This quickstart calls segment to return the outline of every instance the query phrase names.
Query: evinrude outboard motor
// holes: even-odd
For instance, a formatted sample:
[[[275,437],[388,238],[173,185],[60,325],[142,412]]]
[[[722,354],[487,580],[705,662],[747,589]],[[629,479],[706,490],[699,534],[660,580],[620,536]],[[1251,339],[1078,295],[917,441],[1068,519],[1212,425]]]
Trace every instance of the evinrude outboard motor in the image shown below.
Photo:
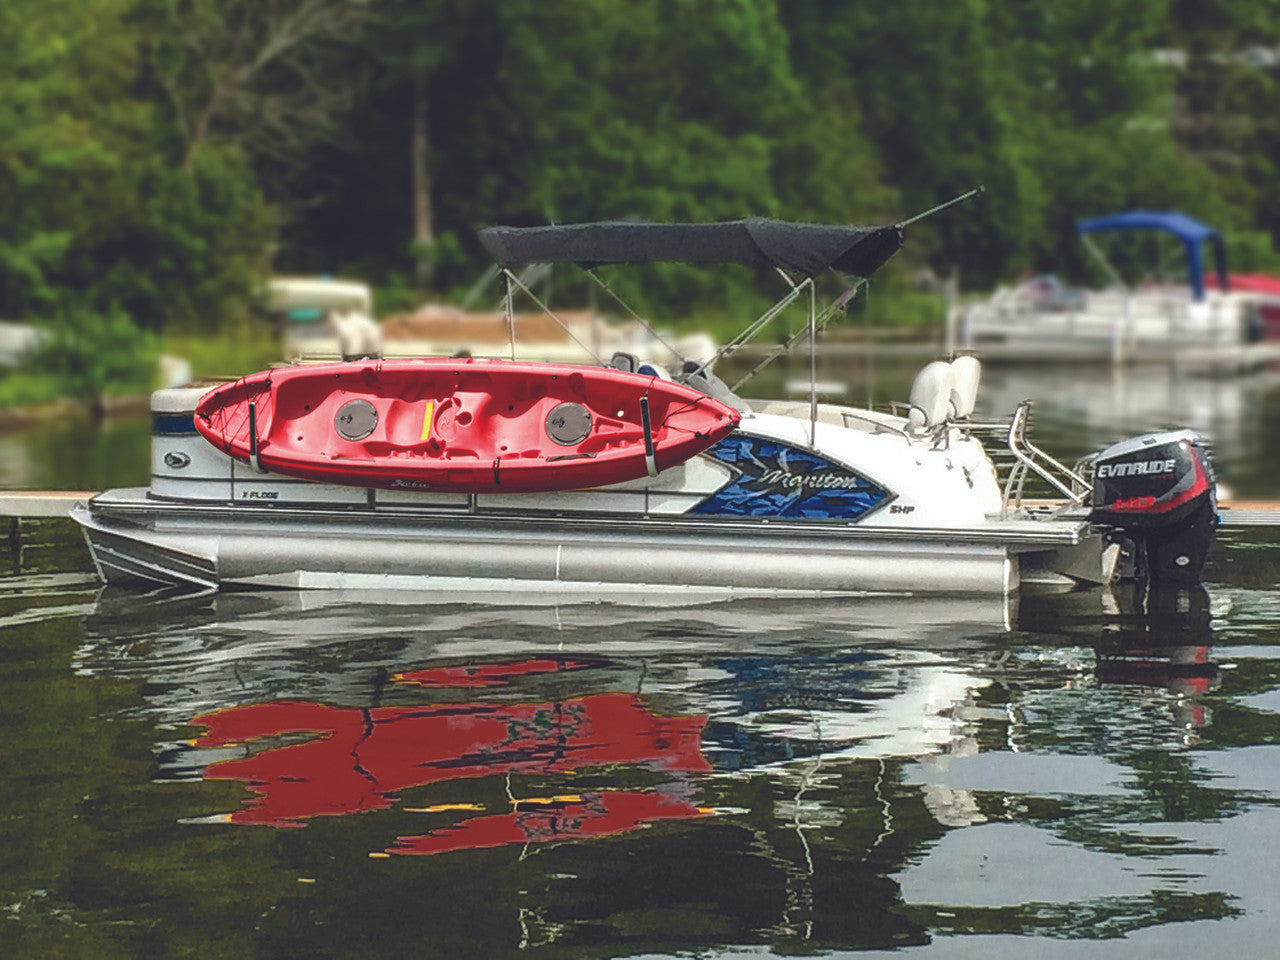
[[[1214,477],[1202,439],[1192,431],[1182,430],[1144,435],[1124,440],[1102,451],[1094,459],[1092,520],[1119,530],[1135,544],[1136,576],[1156,584],[1184,585],[1199,583],[1218,521]]]

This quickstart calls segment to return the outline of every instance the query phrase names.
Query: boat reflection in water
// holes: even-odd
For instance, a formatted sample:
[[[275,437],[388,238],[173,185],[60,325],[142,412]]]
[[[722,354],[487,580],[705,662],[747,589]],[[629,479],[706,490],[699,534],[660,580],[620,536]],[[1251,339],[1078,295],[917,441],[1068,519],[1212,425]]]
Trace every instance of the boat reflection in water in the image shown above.
[[[1174,590],[1152,590],[1145,596],[1134,590],[1116,591],[1116,612],[1104,623],[1097,649],[1096,673],[1099,684],[1116,683],[1166,689],[1178,697],[1178,710],[1189,733],[1188,740],[1208,722],[1207,709],[1200,698],[1210,692],[1218,676],[1218,666],[1210,660],[1212,640],[1210,597],[1203,587]]]
[[[452,703],[407,707],[347,708],[291,701],[239,706],[196,717],[192,722],[207,729],[193,744],[196,748],[260,747],[249,756],[215,761],[204,770],[206,779],[245,781],[254,797],[227,818],[232,823],[301,826],[310,818],[389,809],[403,791],[446,781],[464,781],[496,776],[553,777],[596,767],[631,765],[659,774],[704,773],[711,769],[698,747],[706,716],[666,717],[654,714],[639,697],[622,693],[606,693],[533,704]],[[509,812],[465,817],[460,823],[419,836],[399,838],[391,853],[426,853],[602,835],[634,829],[649,821],[709,815],[690,802],[678,783],[645,790],[605,790],[520,799],[511,796]],[[584,661],[542,659],[426,670],[397,676],[398,681],[440,687],[455,681],[464,686],[496,683],[502,678],[592,666]],[[447,815],[487,812],[483,803],[454,802],[435,805],[418,812]],[[280,738],[311,738],[280,745]]]
[[[1022,617],[1033,624],[1055,616],[1065,636],[1078,638],[1093,649],[1093,680],[1100,686],[1119,685],[1158,688],[1178,696],[1192,698],[1211,692],[1218,677],[1218,666],[1211,661],[1214,611],[1211,596],[1204,586],[1138,589],[1132,585],[1116,585],[1108,591],[1078,594],[1082,602],[1062,604],[1051,598],[1024,598]]]
[[[869,597],[832,603],[751,601],[655,609],[596,604],[538,608],[414,603],[399,592],[376,604],[334,593],[280,592],[218,594],[202,598],[155,598],[162,616],[152,634],[138,631],[137,598],[107,592],[87,623],[90,642],[81,652],[82,669],[145,676],[152,705],[167,724],[203,727],[197,739],[161,748],[163,779],[243,782],[249,796],[234,812],[190,817],[190,821],[301,827],[320,818],[383,810],[430,817],[430,828],[416,835],[398,828],[385,853],[420,854],[613,835],[665,820],[703,819],[715,813],[714,776],[772,769],[785,782],[790,762],[823,756],[888,757],[951,749],[957,735],[951,709],[984,681],[925,646],[949,647],[957,630],[1005,634],[1014,605],[1009,599]],[[909,637],[920,649],[875,650],[859,635],[865,630],[875,643],[898,647]]]
[[[1108,816],[1150,818],[1170,780],[1170,765],[1206,720],[1196,691],[1213,682],[1208,611],[1202,592],[1139,598],[1091,591],[1055,596],[1023,596],[1019,604],[876,597],[828,604],[746,601],[664,609],[601,605],[524,608],[263,592],[157,602],[153,616],[140,625],[136,596],[119,608],[109,593],[87,619],[78,666],[84,674],[135,680],[156,742],[156,780],[187,785],[183,823],[286,827],[264,848],[261,831],[229,829],[247,859],[271,849],[274,865],[315,862],[316,895],[394,904],[409,939],[468,916],[531,945],[592,948],[612,929],[611,951],[704,950],[728,944],[772,944],[796,951],[899,947],[966,930],[1078,936],[1077,907],[1095,902],[1054,872],[1031,904],[1017,872],[981,875],[989,890],[955,890],[955,876],[972,876],[973,849],[995,858],[1011,836],[1035,863],[1062,856],[1131,869],[1127,856],[1165,856],[1169,874],[1105,901],[1121,933],[1167,924],[1169,902],[1189,920],[1225,916],[1221,900],[1182,891],[1180,849],[1114,831]],[[457,896],[423,905],[414,881],[455,885]],[[1199,789],[1194,766],[1176,770],[1178,788]],[[985,908],[990,897],[1026,909]]]

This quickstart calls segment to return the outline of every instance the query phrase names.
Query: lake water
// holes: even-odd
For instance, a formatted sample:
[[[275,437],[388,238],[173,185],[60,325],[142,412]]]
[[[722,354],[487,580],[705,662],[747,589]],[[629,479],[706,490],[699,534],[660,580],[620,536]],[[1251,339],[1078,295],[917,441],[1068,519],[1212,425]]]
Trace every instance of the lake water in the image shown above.
[[[1203,590],[1141,598],[1118,589],[992,600],[876,598],[820,603],[733,602],[698,606],[471,606],[407,595],[252,592],[193,598],[102,591],[70,522],[26,523],[0,553],[0,957],[529,957],[838,955],[864,951],[933,958],[1271,956],[1280,929],[1280,649],[1280,548],[1267,530],[1221,533]],[[1037,440],[1066,460],[1132,432],[1184,422],[1207,432],[1223,479],[1238,496],[1275,497],[1280,388],[1266,375],[1225,382],[1038,371],[1020,376],[987,371],[983,405],[1001,412],[1022,396],[1039,395]],[[92,488],[146,482],[146,423],[63,423],[0,437],[0,487]]]

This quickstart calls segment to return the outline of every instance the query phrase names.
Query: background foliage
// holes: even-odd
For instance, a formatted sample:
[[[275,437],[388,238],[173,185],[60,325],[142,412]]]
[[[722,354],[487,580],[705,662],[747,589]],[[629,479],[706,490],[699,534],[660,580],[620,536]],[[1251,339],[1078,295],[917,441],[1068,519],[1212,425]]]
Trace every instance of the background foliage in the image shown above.
[[[0,253],[0,317],[49,325],[76,341],[185,334],[240,324],[258,283],[271,271],[352,273],[410,300],[452,295],[472,284],[486,263],[474,236],[477,227],[615,218],[714,220],[756,215],[839,223],[900,220],[981,183],[986,197],[914,228],[889,288],[924,266],[976,290],[1028,270],[1054,269],[1080,280],[1089,268],[1073,236],[1075,219],[1132,207],[1179,208],[1226,231],[1237,268],[1273,268],[1280,215],[1278,81],[1280,77],[1280,4],[1273,0],[1059,0],[901,0],[893,6],[829,0],[6,0],[0,11]],[[664,268],[639,275],[649,310],[733,310],[748,282]],[[427,147],[414,179],[414,130]]]

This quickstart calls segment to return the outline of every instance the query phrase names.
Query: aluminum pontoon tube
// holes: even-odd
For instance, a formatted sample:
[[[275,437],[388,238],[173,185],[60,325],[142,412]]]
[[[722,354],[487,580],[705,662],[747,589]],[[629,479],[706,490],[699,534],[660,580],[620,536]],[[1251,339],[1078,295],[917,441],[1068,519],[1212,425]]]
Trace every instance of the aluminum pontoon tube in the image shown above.
[[[155,502],[149,528],[133,524],[108,508],[83,508],[76,513],[100,569],[107,580],[139,579],[197,586],[246,584],[296,586],[320,574],[422,587],[478,581],[521,589],[589,588],[599,593],[700,589],[782,595],[877,591],[1003,594],[1018,587],[1017,550],[995,536],[983,537],[956,531],[926,537],[859,530],[845,536],[784,523],[759,524],[603,518],[574,521],[528,521],[516,517],[379,515],[375,520],[362,512],[251,510],[237,507],[169,510]],[[1026,543],[1023,550],[1044,549],[1044,544]]]

